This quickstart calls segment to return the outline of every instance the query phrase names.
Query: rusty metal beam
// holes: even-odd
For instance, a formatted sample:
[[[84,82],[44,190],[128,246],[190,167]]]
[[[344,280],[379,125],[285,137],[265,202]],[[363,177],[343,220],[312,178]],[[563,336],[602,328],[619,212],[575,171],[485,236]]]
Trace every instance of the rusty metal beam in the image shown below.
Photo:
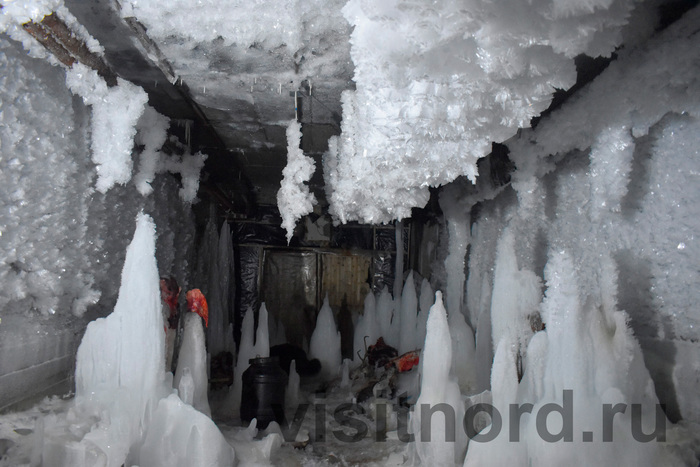
[[[85,43],[79,38],[72,31],[54,12],[44,17],[40,23],[30,21],[21,26],[61,62],[71,68],[75,62],[79,62],[96,71],[105,81],[109,87],[117,86],[117,76],[100,56],[90,51]]]

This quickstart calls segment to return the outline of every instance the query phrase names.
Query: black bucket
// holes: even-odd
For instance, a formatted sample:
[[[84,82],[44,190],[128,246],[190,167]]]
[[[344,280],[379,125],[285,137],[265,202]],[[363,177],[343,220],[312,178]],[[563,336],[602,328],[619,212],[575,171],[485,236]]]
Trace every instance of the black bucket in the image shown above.
[[[262,429],[267,427],[270,422],[275,421],[282,423],[284,419],[285,393],[287,382],[287,374],[280,368],[278,357],[261,358],[249,359],[250,367],[242,374],[242,390],[240,416],[243,421],[250,422],[253,418],[257,418],[257,428]]]

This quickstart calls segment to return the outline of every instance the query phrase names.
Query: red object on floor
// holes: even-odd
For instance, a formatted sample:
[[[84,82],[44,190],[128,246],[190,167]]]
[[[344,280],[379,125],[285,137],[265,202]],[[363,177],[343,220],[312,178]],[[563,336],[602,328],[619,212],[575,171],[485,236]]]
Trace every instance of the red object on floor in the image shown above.
[[[389,363],[395,365],[399,372],[405,372],[410,370],[419,363],[420,359],[420,351],[416,351],[418,350],[408,352],[394,359]]]
[[[208,327],[208,305],[206,300],[204,296],[199,289],[193,289],[188,291],[186,295],[187,303],[189,311],[194,312],[201,316],[204,320],[205,324],[205,327]]]

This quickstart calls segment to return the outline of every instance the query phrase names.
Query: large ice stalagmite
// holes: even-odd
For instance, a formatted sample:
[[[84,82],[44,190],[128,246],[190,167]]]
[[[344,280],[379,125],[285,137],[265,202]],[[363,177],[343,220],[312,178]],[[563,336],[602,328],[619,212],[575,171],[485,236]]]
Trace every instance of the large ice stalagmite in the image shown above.
[[[322,366],[321,373],[324,378],[328,379],[333,378],[339,375],[340,367],[342,362],[341,351],[341,337],[337,327],[327,295],[316,320],[316,325],[309,344],[309,351],[310,358],[314,358],[320,361]]]
[[[163,400],[172,390],[164,369],[164,328],[160,305],[159,280],[155,257],[155,225],[148,215],[139,214],[135,234],[126,254],[118,300],[112,314],[89,324],[79,348],[76,363],[76,396],[74,405],[66,415],[47,417],[43,422],[42,444],[38,461],[45,466],[82,467],[136,465],[186,465],[169,463],[170,455],[186,454],[190,465],[205,465],[208,459],[223,459],[232,464],[235,454],[210,418],[183,402],[174,394]],[[198,433],[208,435],[205,440]]]
[[[211,412],[208,400],[207,351],[206,351],[204,329],[202,325],[202,318],[194,312],[187,312],[184,316],[185,323],[182,342],[179,351],[178,363],[173,382],[173,387],[179,390],[184,375],[187,371],[191,376],[194,383],[191,406],[210,417]],[[181,391],[179,396],[185,400]]]
[[[467,441],[464,431],[460,429],[464,413],[464,407],[458,383],[451,372],[452,352],[453,351],[446,311],[442,302],[442,293],[438,290],[435,303],[429,312],[425,343],[421,357],[423,375],[420,395],[416,403],[411,419],[412,430],[415,435],[415,450],[423,465],[451,466],[462,461]],[[444,407],[447,412],[453,411],[454,419],[441,413],[440,407]],[[450,439],[450,433],[454,433],[455,437]],[[426,435],[430,429],[430,440]]]
[[[165,335],[160,303],[159,276],[154,254],[155,250],[155,225],[148,215],[140,214],[137,219],[136,233],[127,250],[118,299],[113,312],[108,317],[99,319],[89,324],[77,352],[76,371],[76,402],[92,407],[95,412],[109,414],[85,437],[106,454],[108,466],[121,466],[133,445],[139,441],[148,405],[155,406],[161,390],[164,376],[165,346]]]

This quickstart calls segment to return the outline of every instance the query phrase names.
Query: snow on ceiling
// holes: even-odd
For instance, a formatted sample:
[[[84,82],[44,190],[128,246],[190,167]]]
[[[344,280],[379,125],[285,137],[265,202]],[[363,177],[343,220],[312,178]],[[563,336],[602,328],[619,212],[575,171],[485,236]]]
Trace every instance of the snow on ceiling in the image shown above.
[[[454,1],[442,0],[431,2],[395,0],[381,3],[350,0],[343,10],[344,16],[354,27],[351,40],[357,90],[343,93],[342,134],[330,146],[326,177],[330,190],[331,213],[340,221],[385,222],[410,216],[410,208],[424,206],[429,197],[428,187],[447,183],[464,174],[474,182],[477,175],[476,161],[489,153],[492,141],[505,141],[549,106],[555,89],[568,89],[577,81],[573,58],[578,54],[609,55],[622,40],[621,32],[633,7],[632,0],[588,1],[535,0],[528,2]]]
[[[111,3],[125,21],[136,19],[173,69],[169,79],[187,83],[190,93],[224,143],[232,163],[243,165],[250,181],[260,189],[258,202],[275,204],[287,152],[286,126],[295,116],[295,94],[302,128],[302,149],[318,157],[323,152],[323,173],[329,209],[336,222],[382,223],[410,216],[411,208],[426,205],[430,187],[445,184],[463,175],[474,181],[478,175],[476,161],[490,152],[491,143],[505,141],[549,106],[555,89],[568,89],[576,82],[576,55],[608,56],[618,47],[654,30],[646,16],[661,0],[533,0],[526,2],[390,0],[379,2],[365,0],[255,1],[177,0],[124,0]],[[156,64],[160,59],[147,50],[141,50]],[[67,0],[69,7],[81,10],[80,2]],[[85,25],[92,34],[97,34],[95,24]]]

